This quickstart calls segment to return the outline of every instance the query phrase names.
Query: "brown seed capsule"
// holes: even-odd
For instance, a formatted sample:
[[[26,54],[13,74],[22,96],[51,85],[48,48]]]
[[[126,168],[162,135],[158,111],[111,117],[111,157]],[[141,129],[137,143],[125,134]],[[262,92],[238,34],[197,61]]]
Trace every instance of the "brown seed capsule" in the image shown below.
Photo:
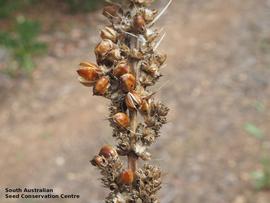
[[[109,18],[116,17],[117,17],[120,10],[120,7],[116,5],[108,5],[104,7],[103,11],[103,15]]]
[[[84,85],[84,82],[88,84],[93,84],[94,81],[98,79],[100,72],[101,74],[101,70],[97,65],[90,63],[86,62],[82,62],[81,64],[80,62],[80,67],[77,71],[78,75],[80,76],[79,80],[83,82]]]
[[[114,158],[118,156],[117,152],[113,147],[109,145],[106,145],[102,147],[99,153],[99,155],[104,157],[107,158]]]
[[[125,102],[128,108],[132,110],[134,110],[139,109],[142,103],[142,100],[140,96],[134,91],[130,92],[126,95]]]
[[[130,69],[130,66],[127,61],[120,61],[113,70],[113,75],[117,77],[119,77],[127,73],[129,73]]]
[[[100,78],[96,83],[94,87],[94,94],[97,95],[104,95],[106,93],[110,86],[110,81],[108,77],[106,76],[104,76]]]
[[[122,75],[121,78],[122,84],[124,91],[129,92],[135,89],[136,85],[136,80],[135,76],[129,73]]]
[[[136,30],[141,31],[145,29],[146,22],[145,21],[143,16],[139,14],[135,16],[134,19],[133,23],[134,27]]]
[[[117,33],[113,28],[109,27],[105,27],[103,30],[102,29],[100,34],[102,39],[108,39],[115,43],[116,43],[117,39]]]
[[[114,43],[110,40],[108,39],[104,39],[106,40],[103,40],[97,45],[95,49],[95,53],[97,57],[103,57],[109,53],[114,47]]]
[[[134,179],[134,174],[132,170],[129,169],[124,171],[120,174],[119,179],[120,183],[127,185],[129,185],[133,183]]]
[[[104,157],[98,155],[94,157],[91,161],[92,165],[100,167],[102,166],[106,166],[107,162],[105,158],[104,160]]]
[[[149,65],[143,66],[142,70],[144,71],[153,77],[156,78],[160,77],[161,75],[159,71],[159,69],[156,64],[153,64]]]
[[[128,115],[124,113],[120,112],[118,113],[116,113],[112,118],[113,120],[119,127],[126,128],[130,125],[130,121]]]

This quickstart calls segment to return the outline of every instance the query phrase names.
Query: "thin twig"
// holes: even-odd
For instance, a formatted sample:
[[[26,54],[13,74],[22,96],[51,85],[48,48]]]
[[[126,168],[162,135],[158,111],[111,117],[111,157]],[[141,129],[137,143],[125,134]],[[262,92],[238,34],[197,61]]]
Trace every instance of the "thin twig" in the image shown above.
[[[168,8],[172,2],[172,0],[169,0],[169,1],[165,7],[163,9],[155,18],[149,25],[150,28],[153,24],[154,26],[154,24],[158,19],[159,21],[159,19],[164,13]]]
[[[166,35],[166,33],[164,33],[160,39],[156,44],[153,49],[155,52],[156,50],[159,46],[163,40]]]

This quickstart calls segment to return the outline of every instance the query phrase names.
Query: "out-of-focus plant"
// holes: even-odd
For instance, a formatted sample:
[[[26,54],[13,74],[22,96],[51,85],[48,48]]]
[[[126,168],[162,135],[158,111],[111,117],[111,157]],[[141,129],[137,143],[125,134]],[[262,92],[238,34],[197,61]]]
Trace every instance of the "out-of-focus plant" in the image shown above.
[[[18,64],[18,68],[25,72],[31,72],[35,65],[32,58],[36,55],[44,53],[46,50],[46,44],[40,42],[37,38],[40,33],[40,25],[37,21],[28,20],[21,16],[16,19],[16,22],[13,30],[9,32],[3,31],[0,32],[0,44],[9,49],[12,55]]]
[[[3,18],[9,17],[13,12],[23,7],[33,3],[37,1],[35,0],[0,0],[0,19]]]
[[[250,174],[251,176],[252,182],[255,188],[258,190],[270,189],[270,158],[269,153],[266,153],[269,151],[269,147],[266,139],[267,139],[262,129],[261,129],[254,124],[252,123],[246,123],[244,126],[245,131],[250,135],[257,139],[259,142],[262,150],[265,155],[261,156],[260,165],[261,169],[254,171]],[[256,104],[256,108],[260,113],[263,108],[258,109]],[[263,107],[265,106],[261,103],[260,103],[259,107]]]
[[[260,170],[255,171],[252,173],[251,174],[252,180],[253,178],[255,188],[259,190],[266,189],[270,189],[270,157],[266,157],[262,159],[261,162],[262,169]]]
[[[246,123],[244,127],[245,131],[251,135],[258,139],[262,139],[264,136],[264,134],[262,130],[252,123]]]

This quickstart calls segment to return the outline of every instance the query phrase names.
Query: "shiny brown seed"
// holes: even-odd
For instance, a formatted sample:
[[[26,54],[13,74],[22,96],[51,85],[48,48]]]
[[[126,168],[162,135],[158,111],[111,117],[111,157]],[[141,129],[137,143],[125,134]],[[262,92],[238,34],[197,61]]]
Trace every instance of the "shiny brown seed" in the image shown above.
[[[115,43],[116,43],[117,39],[117,33],[113,28],[109,27],[105,27],[103,30],[102,29],[100,34],[102,39],[108,39]]]
[[[110,86],[110,81],[108,77],[106,76],[104,76],[100,78],[96,83],[94,89],[94,94],[97,95],[104,95],[106,93]]]
[[[113,118],[113,120],[119,127],[126,128],[130,125],[130,121],[128,115],[124,113],[120,112],[118,113],[117,113],[113,116],[112,120]]]
[[[129,169],[124,171],[120,174],[119,178],[120,182],[121,183],[127,185],[129,185],[133,183],[134,179],[134,174],[132,170]]]
[[[99,153],[99,155],[104,157],[107,158],[114,158],[118,156],[117,152],[113,147],[109,145],[106,145],[102,147]]]
[[[128,108],[132,110],[136,110],[139,109],[142,103],[142,100],[140,96],[134,91],[130,92],[126,95],[125,102]]]
[[[94,157],[91,161],[92,165],[97,166],[99,167],[107,165],[106,164],[106,160],[101,156],[98,155]]]
[[[100,72],[101,74],[101,70],[97,65],[90,63],[86,62],[82,62],[81,64],[80,62],[80,67],[77,71],[78,75],[85,79],[86,80],[90,81],[94,81],[98,78],[99,74]]]
[[[128,61],[120,61],[113,70],[113,75],[117,77],[119,77],[125,74],[130,72],[130,65],[126,62]]]
[[[144,29],[146,24],[146,23],[143,16],[139,14],[134,17],[134,21],[133,24],[135,29],[140,31]]]
[[[122,83],[124,91],[129,92],[135,89],[136,85],[136,80],[135,76],[129,73],[122,75],[121,78]]]

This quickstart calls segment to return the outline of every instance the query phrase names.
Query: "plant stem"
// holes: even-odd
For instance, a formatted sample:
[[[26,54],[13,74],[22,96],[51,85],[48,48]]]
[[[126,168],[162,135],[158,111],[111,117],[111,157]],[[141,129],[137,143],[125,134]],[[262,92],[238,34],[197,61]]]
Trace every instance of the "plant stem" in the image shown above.
[[[137,120],[137,110],[129,110],[130,124],[131,129],[130,136],[130,146],[133,150],[136,143],[136,136]],[[135,174],[137,167],[137,162],[138,158],[136,154],[132,151],[128,154],[128,169],[132,170],[134,173]],[[137,73],[138,67],[137,68],[138,63],[137,62],[133,62],[132,67],[132,72],[136,78],[138,85],[138,77]],[[138,46],[138,40],[133,38],[131,38],[130,43],[130,48],[137,48]]]
[[[135,134],[137,126],[137,111],[133,111],[131,110],[129,111],[130,115],[131,128],[130,141],[130,145],[133,149],[136,142],[136,134]],[[137,166],[137,161],[138,159],[134,152],[130,152],[128,155],[128,168],[132,170],[135,174]]]

